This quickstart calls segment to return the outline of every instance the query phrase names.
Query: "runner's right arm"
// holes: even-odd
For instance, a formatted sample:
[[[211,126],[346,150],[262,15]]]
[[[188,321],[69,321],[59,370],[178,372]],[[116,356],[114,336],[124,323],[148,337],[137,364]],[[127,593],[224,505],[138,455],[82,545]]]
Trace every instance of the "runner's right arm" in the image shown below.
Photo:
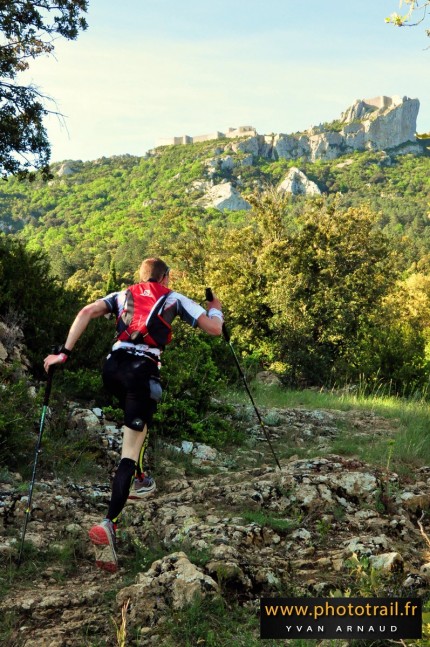
[[[108,305],[102,300],[98,300],[81,309],[77,315],[69,331],[64,347],[68,351],[72,351],[76,343],[86,329],[91,319],[99,317],[109,313]],[[58,354],[52,354],[47,356],[44,361],[44,367],[47,372],[51,365],[64,363],[67,359],[67,354],[61,352]]]

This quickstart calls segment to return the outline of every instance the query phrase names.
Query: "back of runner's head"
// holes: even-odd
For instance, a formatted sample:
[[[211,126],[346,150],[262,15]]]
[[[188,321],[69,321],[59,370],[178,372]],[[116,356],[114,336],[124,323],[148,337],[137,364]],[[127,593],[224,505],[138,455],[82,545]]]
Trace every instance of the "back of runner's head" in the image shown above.
[[[145,282],[151,280],[158,282],[161,282],[165,276],[169,273],[169,268],[165,262],[158,258],[150,258],[143,261],[140,267],[139,273],[139,277],[141,282]]]

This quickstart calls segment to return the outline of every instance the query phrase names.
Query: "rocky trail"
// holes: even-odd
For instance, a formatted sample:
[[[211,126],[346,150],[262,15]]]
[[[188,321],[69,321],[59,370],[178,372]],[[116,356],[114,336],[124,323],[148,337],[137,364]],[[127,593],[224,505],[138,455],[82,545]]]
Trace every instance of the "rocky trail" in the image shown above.
[[[40,477],[33,494],[33,510],[27,530],[23,565],[17,572],[15,560],[25,513],[27,486],[18,474],[10,476],[0,489],[2,588],[0,606],[2,646],[170,645],[165,624],[197,596],[222,596],[227,604],[239,604],[256,617],[261,596],[302,595],[327,596],[336,591],[358,595],[426,595],[430,581],[430,520],[425,514],[430,509],[430,465],[402,478],[390,471],[376,470],[354,457],[343,457],[330,452],[330,444],[347,424],[359,442],[368,442],[374,436],[395,437],[397,424],[364,411],[307,411],[303,409],[272,409],[263,413],[271,422],[271,437],[281,457],[282,470],[277,469],[264,438],[254,422],[248,422],[249,440],[247,446],[222,453],[203,445],[189,443],[164,448],[154,469],[158,487],[154,496],[127,504],[118,534],[119,572],[112,575],[96,570],[86,531],[104,516],[110,490],[110,473],[119,449],[120,431],[94,412],[76,407],[71,411],[71,424],[91,435],[106,454],[106,479],[99,483]],[[120,642],[116,631],[122,625],[127,631],[127,642]],[[284,448],[294,446],[301,455],[285,456]],[[302,457],[308,448],[310,457]]]

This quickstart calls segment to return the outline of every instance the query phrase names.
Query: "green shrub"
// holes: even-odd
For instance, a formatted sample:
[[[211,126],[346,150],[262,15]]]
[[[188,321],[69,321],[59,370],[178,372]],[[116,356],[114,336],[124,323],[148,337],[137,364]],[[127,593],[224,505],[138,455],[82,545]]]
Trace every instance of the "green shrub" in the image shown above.
[[[224,413],[215,399],[224,383],[212,357],[212,340],[183,327],[178,327],[174,340],[165,355],[166,359],[161,372],[164,394],[155,419],[155,429],[164,436],[184,438],[220,446],[226,443],[232,432],[231,425],[222,417]]]
[[[39,374],[43,374],[42,361],[44,356],[49,353],[53,344],[63,340],[73,312],[77,309],[78,297],[76,293],[64,290],[50,275],[50,266],[47,258],[41,251],[29,251],[17,240],[0,234],[0,283],[2,287],[0,297],[0,316],[6,316],[17,320],[24,334],[25,343],[31,359]]]
[[[100,398],[103,388],[102,379],[100,371],[81,368],[77,368],[74,370],[65,369],[62,373],[58,373],[57,382],[57,387],[61,389],[66,395],[72,398],[81,398],[87,400],[96,398]]]
[[[18,366],[8,367],[0,364],[0,459],[0,463],[10,469],[16,469],[27,459],[34,446],[36,439],[38,399],[34,398],[30,393],[28,380],[19,376]]]

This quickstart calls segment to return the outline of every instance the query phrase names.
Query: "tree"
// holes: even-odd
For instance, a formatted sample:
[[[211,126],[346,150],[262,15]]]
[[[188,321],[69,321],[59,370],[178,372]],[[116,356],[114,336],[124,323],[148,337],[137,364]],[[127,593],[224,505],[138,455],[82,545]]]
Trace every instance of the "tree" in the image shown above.
[[[377,311],[395,276],[388,239],[375,227],[376,217],[367,207],[346,208],[338,201],[318,199],[303,203],[302,213],[294,218],[291,213],[282,230],[281,212],[282,204],[271,206],[269,201],[254,206],[258,220],[265,218],[266,239],[256,261],[259,274],[265,277],[266,288],[262,301],[272,313],[269,323],[279,359],[288,365],[287,375],[292,382],[324,384],[357,376],[360,372],[360,358],[358,353],[363,335],[367,332],[372,313]]]
[[[386,22],[391,23],[397,26],[402,27],[406,26],[411,27],[415,26],[423,22],[427,14],[427,9],[430,5],[430,0],[400,0],[400,6],[405,5],[409,7],[406,13],[402,15],[396,12],[392,13],[389,17],[386,18]],[[430,30],[426,30],[427,36],[430,36]]]
[[[64,290],[50,274],[50,269],[47,257],[41,251],[29,252],[21,242],[9,236],[0,233],[0,282],[1,286],[0,305],[0,318],[14,323],[23,331],[25,344],[29,352],[30,359],[42,370],[42,359],[49,351],[53,343],[63,340],[73,315],[78,308],[80,302],[78,293]]]
[[[72,40],[76,39],[80,30],[86,29],[87,24],[82,14],[87,10],[88,0],[39,0],[35,2],[27,0],[0,0],[0,30],[2,37],[0,48],[0,172],[4,178],[9,174],[28,175],[30,169],[40,169],[45,176],[48,174],[48,165],[50,157],[50,146],[43,120],[46,115],[51,112],[46,106],[46,97],[34,86],[20,85],[17,80],[19,73],[28,69],[30,60],[44,54],[51,54],[54,50],[54,39],[59,36]]]

